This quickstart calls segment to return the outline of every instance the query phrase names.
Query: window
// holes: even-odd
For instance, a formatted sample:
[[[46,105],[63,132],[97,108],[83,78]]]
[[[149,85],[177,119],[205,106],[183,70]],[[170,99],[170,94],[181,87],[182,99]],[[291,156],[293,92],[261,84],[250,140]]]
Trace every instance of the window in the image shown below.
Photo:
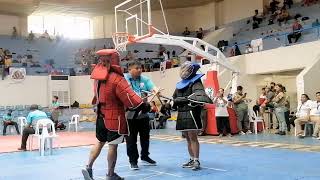
[[[65,16],[61,16],[57,15],[55,16],[29,16],[28,19],[28,32],[32,31],[35,33],[42,34],[46,29],[50,36],[52,36],[59,35],[67,38],[78,39],[87,39],[91,38],[91,28],[90,19],[88,18],[77,17]]]

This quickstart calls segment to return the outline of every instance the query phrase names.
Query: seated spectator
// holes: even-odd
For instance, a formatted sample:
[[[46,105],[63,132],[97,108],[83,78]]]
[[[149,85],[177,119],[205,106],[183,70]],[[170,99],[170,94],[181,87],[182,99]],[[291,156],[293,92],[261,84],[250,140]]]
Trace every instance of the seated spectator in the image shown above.
[[[29,35],[28,36],[27,40],[30,42],[34,40],[35,36],[33,32],[34,31],[30,31]]]
[[[314,127],[313,137],[318,139],[319,141],[320,139],[319,135],[320,127],[320,92],[317,92],[316,95],[316,100],[317,101],[313,102],[310,113],[310,121],[315,123],[315,129]]]
[[[13,121],[12,110],[8,110],[8,113],[7,114],[3,116],[3,136],[7,135],[6,134],[6,131],[8,126],[14,126],[16,130],[17,133],[20,134],[17,122]]]
[[[283,5],[284,3],[284,7],[288,6],[289,9],[291,9],[291,7],[293,4],[293,0],[284,0]]]
[[[51,109],[51,118],[55,124],[56,129],[57,127],[60,113],[60,103],[58,101],[59,97],[58,99],[58,96],[53,96],[52,100]]]
[[[312,27],[316,27],[320,26],[319,19],[317,19],[312,23]]]
[[[270,8],[271,14],[273,14],[277,11],[278,5],[279,3],[280,5],[280,2],[275,0],[272,0],[270,3]]]
[[[293,32],[287,36],[287,38],[289,42],[290,45],[292,43],[292,39],[296,40],[294,42],[295,44],[302,35],[300,31],[298,31],[302,29],[302,25],[299,23],[297,19],[295,19],[295,21],[293,25],[292,26],[292,30]]]
[[[48,33],[46,29],[45,32],[40,36],[43,38],[45,38],[50,39],[50,35]]]
[[[236,41],[234,46],[235,52],[235,56],[237,56],[242,54],[238,46],[237,42]]]
[[[196,32],[196,37],[199,39],[203,39],[204,35],[203,29],[201,28],[198,29],[200,30]]]
[[[297,108],[296,117],[295,121],[294,121],[297,134],[298,137],[303,138],[303,134],[301,129],[301,125],[303,125],[307,123],[309,121],[310,117],[310,113],[312,105],[312,102],[307,94],[302,94],[301,97],[301,101],[298,106]]]
[[[282,7],[281,12],[278,16],[278,20],[277,20],[279,24],[280,27],[281,25],[282,22],[287,23],[287,21],[288,21],[290,17],[289,12],[285,9],[287,8],[283,8]]]
[[[247,44],[246,47],[245,54],[253,53],[253,47],[252,49],[251,44]]]
[[[19,36],[18,35],[16,27],[13,27],[13,29],[11,39],[15,39]]]
[[[260,24],[262,22],[263,18],[263,17],[260,13],[259,15],[259,11],[257,10],[255,10],[255,15],[253,17],[253,21],[259,22],[257,23]]]
[[[157,106],[156,105],[155,101],[151,101],[151,108],[150,112],[153,113],[158,113],[159,111]]]
[[[260,94],[259,99],[257,99],[255,107],[254,105],[253,108],[254,112],[258,115],[261,115],[261,111],[260,108],[262,104],[266,101],[267,97],[266,96],[266,92],[265,88],[262,88],[261,91],[261,96]]]
[[[188,30],[188,27],[186,27],[184,33],[183,31],[183,36],[189,36],[191,32]]]
[[[256,29],[259,28],[259,23],[257,21],[253,21],[252,25],[252,29]]]
[[[22,133],[22,140],[21,147],[17,149],[20,150],[24,151],[28,150],[26,148],[28,138],[30,134],[35,134],[35,130],[34,128],[36,125],[37,120],[43,119],[47,119],[48,117],[46,113],[42,111],[38,110],[38,105],[31,105],[30,110],[30,112],[27,117],[27,124],[24,129]]]

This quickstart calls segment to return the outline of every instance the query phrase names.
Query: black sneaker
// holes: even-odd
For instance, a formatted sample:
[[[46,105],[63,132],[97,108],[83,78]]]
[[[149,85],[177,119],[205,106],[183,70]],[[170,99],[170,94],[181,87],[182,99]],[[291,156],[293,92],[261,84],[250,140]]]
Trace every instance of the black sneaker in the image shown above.
[[[145,157],[147,158],[141,158],[142,163],[146,165],[156,166],[154,165],[156,165],[156,161],[153,160],[149,157]]]
[[[106,180],[125,180],[123,179],[125,178],[121,177],[115,173],[111,176],[108,176],[108,174]]]
[[[139,170],[139,168],[137,164],[138,163],[130,163],[130,169],[133,170]]]
[[[89,168],[88,166],[84,169],[82,169],[82,173],[84,177],[85,180],[93,180],[93,175],[92,168]]]
[[[183,168],[192,168],[193,166],[194,161],[193,161],[191,158],[188,162],[183,164],[182,167]]]
[[[200,162],[198,160],[194,160],[193,165],[192,163],[192,168],[190,168],[194,171],[200,170],[201,169],[200,166]]]
[[[285,131],[281,131],[280,130],[279,135],[286,135]]]

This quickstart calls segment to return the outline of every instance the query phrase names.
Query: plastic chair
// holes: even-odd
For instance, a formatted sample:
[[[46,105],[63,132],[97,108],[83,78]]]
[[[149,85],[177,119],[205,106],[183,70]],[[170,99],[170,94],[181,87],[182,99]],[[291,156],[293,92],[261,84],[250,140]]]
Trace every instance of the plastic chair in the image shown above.
[[[264,124],[263,117],[257,116],[253,110],[251,109],[249,109],[248,112],[249,117],[249,121],[250,123],[254,123],[254,131],[256,135],[258,131],[257,129],[257,125],[259,122],[262,123],[263,131],[265,130]]]
[[[27,124],[26,119],[25,117],[18,117],[18,121],[20,126],[20,130],[21,136],[23,134],[23,130],[25,125]]]
[[[75,127],[76,132],[78,132],[78,126],[80,119],[80,115],[73,115],[70,120],[68,128],[68,131],[70,131],[70,126],[72,125],[76,126]]]
[[[56,134],[54,124],[52,120],[48,119],[41,119],[37,121],[36,127],[35,134],[30,137],[30,141],[29,145],[30,147],[31,145],[30,150],[32,150],[33,142],[33,137],[38,137],[38,143],[40,156],[44,156],[45,152],[45,144],[47,148],[49,148],[50,155],[52,154],[53,142],[53,138],[57,138],[58,137]],[[42,128],[42,131],[40,135],[40,132],[40,128]],[[49,128],[52,132],[50,134],[49,132]]]

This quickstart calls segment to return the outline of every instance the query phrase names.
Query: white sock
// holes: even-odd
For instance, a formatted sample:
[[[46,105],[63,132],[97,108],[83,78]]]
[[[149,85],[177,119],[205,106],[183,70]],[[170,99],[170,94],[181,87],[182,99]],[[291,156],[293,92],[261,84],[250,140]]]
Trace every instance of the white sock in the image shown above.
[[[190,160],[194,160],[194,157],[190,157]]]
[[[199,161],[199,158],[195,158],[192,160],[196,161]]]

